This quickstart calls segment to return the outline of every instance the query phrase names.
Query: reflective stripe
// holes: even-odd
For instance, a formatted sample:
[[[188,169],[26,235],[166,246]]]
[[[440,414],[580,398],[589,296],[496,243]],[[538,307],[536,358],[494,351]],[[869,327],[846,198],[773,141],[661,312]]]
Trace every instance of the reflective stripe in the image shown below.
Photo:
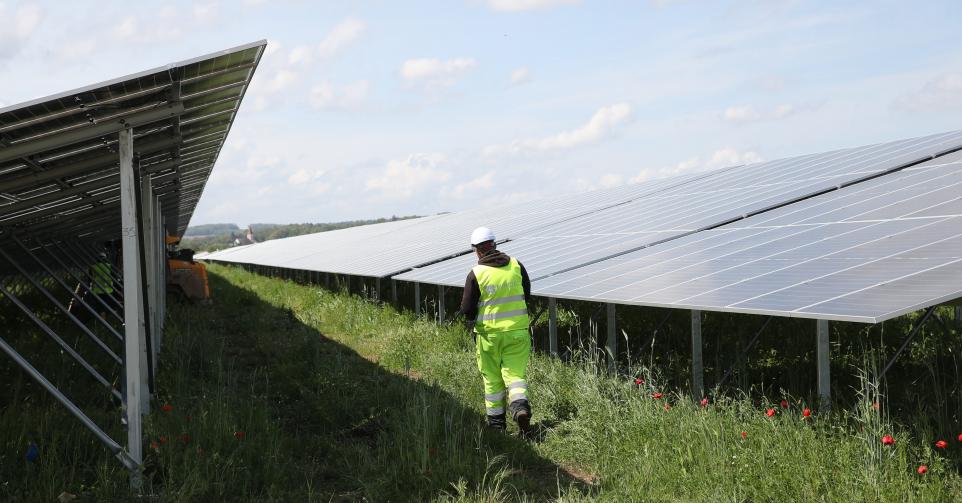
[[[505,390],[496,393],[484,394],[485,400],[492,402],[496,402],[504,399],[505,395]]]
[[[505,408],[503,407],[486,407],[487,415],[491,416],[495,416],[505,414]]]
[[[504,297],[481,302],[478,303],[478,306],[481,307],[499,305],[512,302],[524,301],[525,299],[523,294],[521,295],[517,295]]]
[[[477,320],[484,321],[489,321],[494,320],[514,317],[523,316],[527,315],[527,309],[516,310],[503,312],[485,314],[478,316]]]
[[[518,400],[527,398],[526,389],[518,390],[512,392],[509,396],[509,402],[514,402]]]
[[[509,390],[510,389],[521,388],[525,388],[528,386],[527,385],[526,381],[522,380],[518,380],[508,385]]]

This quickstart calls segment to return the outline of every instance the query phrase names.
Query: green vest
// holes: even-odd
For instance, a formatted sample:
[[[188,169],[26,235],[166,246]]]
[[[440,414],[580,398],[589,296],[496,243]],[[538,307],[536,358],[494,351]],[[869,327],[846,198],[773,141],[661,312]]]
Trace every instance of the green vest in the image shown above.
[[[522,283],[521,268],[516,259],[511,258],[509,264],[503,267],[494,267],[482,265],[477,265],[472,268],[480,290],[479,308],[475,328],[478,333],[488,333],[518,330],[527,330],[529,322]]]
[[[105,262],[100,262],[91,267],[91,275],[93,279],[91,281],[91,292],[95,294],[110,294],[113,292],[112,281],[110,274],[110,265]]]

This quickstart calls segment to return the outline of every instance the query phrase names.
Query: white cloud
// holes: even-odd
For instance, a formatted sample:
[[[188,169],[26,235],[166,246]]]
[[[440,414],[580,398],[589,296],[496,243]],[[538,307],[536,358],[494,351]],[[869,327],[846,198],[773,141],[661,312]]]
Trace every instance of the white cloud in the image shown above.
[[[403,63],[400,72],[402,77],[410,83],[421,83],[428,86],[445,87],[452,85],[456,82],[458,77],[476,66],[476,61],[471,58],[455,58],[444,61],[434,58],[418,58],[408,60]]]
[[[913,112],[924,111],[933,111],[962,106],[962,74],[945,74],[927,82],[917,91],[903,95],[896,99],[893,105],[897,108]]]
[[[500,12],[518,12],[545,9],[561,6],[579,4],[582,0],[487,0],[487,4],[492,10]]]
[[[763,158],[757,153],[753,151],[740,151],[734,148],[726,147],[716,151],[706,158],[697,156],[681,161],[673,166],[658,168],[649,168],[643,169],[634,177],[630,179],[628,183],[639,183],[647,180],[700,172],[738,165],[762,162]]]
[[[452,189],[445,191],[443,195],[457,199],[469,199],[476,198],[482,193],[494,187],[495,172],[491,171],[469,181],[457,185]]]
[[[348,18],[343,20],[332,28],[317,47],[318,55],[323,58],[332,56],[341,49],[357,39],[363,32],[365,28],[364,22],[353,18]]]
[[[443,154],[437,153],[419,153],[414,154],[403,160],[391,160],[379,176],[368,179],[366,183],[366,188],[371,191],[379,191],[386,199],[405,199],[409,198],[422,189],[448,180],[452,174],[440,168],[448,158]]]
[[[724,110],[722,117],[727,121],[738,123],[746,123],[764,120],[782,119],[794,114],[797,110],[792,104],[780,104],[770,110],[759,110],[750,105],[733,106]]]
[[[119,24],[114,27],[113,32],[114,36],[119,39],[124,40],[131,38],[137,33],[138,24],[137,19],[133,16],[127,16],[121,20]]]
[[[511,72],[510,80],[513,85],[520,85],[526,83],[530,80],[530,73],[527,67],[520,67]]]
[[[631,118],[631,106],[626,103],[617,103],[597,110],[586,124],[576,129],[537,139],[518,140],[509,144],[493,145],[484,148],[483,154],[487,156],[547,152],[569,149],[601,141],[611,136]]]
[[[198,4],[193,7],[193,15],[195,20],[203,22],[208,21],[215,18],[217,11],[217,7],[213,4]]]
[[[358,106],[363,103],[367,96],[370,86],[368,81],[363,80],[341,86],[336,86],[327,82],[323,82],[313,87],[310,92],[309,99],[312,106],[318,109],[341,108],[353,108]]]
[[[280,70],[273,75],[267,83],[266,89],[265,89],[268,94],[272,94],[284,90],[294,83],[297,79],[297,74],[292,71],[284,69],[285,70]]]
[[[313,59],[313,48],[308,46],[298,46],[291,50],[288,57],[288,64],[293,65],[297,65],[302,64],[306,65],[311,63]]]

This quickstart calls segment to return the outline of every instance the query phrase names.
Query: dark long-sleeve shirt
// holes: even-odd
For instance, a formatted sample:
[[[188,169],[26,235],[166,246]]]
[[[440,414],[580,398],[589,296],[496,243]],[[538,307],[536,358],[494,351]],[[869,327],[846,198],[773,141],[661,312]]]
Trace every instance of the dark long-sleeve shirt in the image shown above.
[[[466,321],[473,324],[478,314],[478,304],[480,300],[480,289],[473,270],[466,277],[465,284],[459,314],[463,316]],[[502,267],[506,265],[510,262],[510,257],[499,251],[494,251],[478,260],[478,264],[494,267]],[[531,306],[531,288],[529,276],[523,265],[519,262],[526,305]]]

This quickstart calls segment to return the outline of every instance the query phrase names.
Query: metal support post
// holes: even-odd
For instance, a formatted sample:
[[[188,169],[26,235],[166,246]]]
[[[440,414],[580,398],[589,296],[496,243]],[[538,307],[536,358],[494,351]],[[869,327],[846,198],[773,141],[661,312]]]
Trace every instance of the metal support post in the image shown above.
[[[415,315],[420,318],[421,312],[421,305],[420,286],[420,282],[414,282],[414,293]]]
[[[818,392],[822,407],[825,411],[830,407],[831,401],[830,366],[830,351],[829,324],[828,320],[817,320],[817,380]]]
[[[607,340],[606,349],[609,361],[609,372],[614,373],[617,369],[617,341],[616,312],[615,304],[611,303],[606,303],[606,322]]]
[[[139,243],[136,201],[136,194],[138,187],[133,164],[133,132],[131,128],[126,128],[119,133],[120,183],[124,283],[127,287],[124,304],[125,324],[125,376],[127,399],[127,408],[128,452],[134,463],[141,467],[143,459],[142,414],[145,413],[147,398],[146,390],[145,331],[143,316],[143,302],[141,284]],[[132,471],[131,476],[131,485],[138,490],[142,481],[140,471]]]
[[[957,330],[962,330],[962,306],[954,306],[954,317]]]
[[[390,280],[391,284],[391,302],[393,306],[397,307],[398,303],[397,288],[397,280],[393,279]]]
[[[380,277],[376,277],[378,278],[375,278],[375,289],[374,300],[376,301],[380,301],[381,291],[381,281]]]
[[[157,367],[157,315],[156,311],[157,295],[156,288],[157,284],[156,269],[154,265],[158,257],[155,248],[155,218],[154,211],[156,207],[154,199],[150,174],[141,178],[142,228],[144,232],[142,241],[144,248],[146,290],[145,294],[147,335],[151,339],[148,345],[149,352],[148,357],[150,362],[149,375],[151,370]]]
[[[438,324],[444,323],[445,319],[445,290],[444,286],[438,285],[438,300],[437,304],[438,314]]]
[[[549,320],[548,326],[549,336],[549,350],[551,355],[558,356],[557,318],[557,307],[555,298],[548,298]]]
[[[697,310],[691,310],[691,317],[692,345],[692,391],[694,400],[701,400],[704,396],[704,381],[702,333],[701,312]]]

